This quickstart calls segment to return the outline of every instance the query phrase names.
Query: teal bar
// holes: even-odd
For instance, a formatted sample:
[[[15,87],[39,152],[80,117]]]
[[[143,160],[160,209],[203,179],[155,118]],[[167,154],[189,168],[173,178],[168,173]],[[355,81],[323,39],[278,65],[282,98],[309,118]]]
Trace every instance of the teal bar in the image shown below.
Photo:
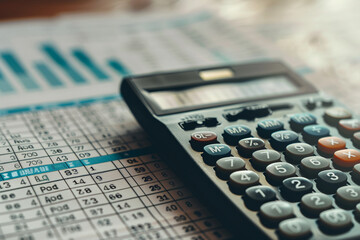
[[[46,64],[42,63],[35,63],[35,67],[49,84],[50,85],[53,87],[59,87],[64,85],[63,83],[55,74]]]
[[[82,162],[77,160],[75,161],[66,162],[66,163],[69,169],[70,168],[80,167],[84,165],[81,163]]]
[[[97,79],[101,81],[108,80],[110,80],[108,75],[103,71],[101,69],[83,50],[79,49],[74,49],[72,52],[73,56],[81,63],[93,74],[94,74]]]
[[[0,92],[6,93],[15,92],[15,90],[2,73],[1,71],[0,74]]]
[[[109,61],[108,59],[108,65],[121,75],[124,76],[130,75],[130,71],[121,63],[118,61],[114,59],[110,59]]]
[[[1,178],[2,176],[3,180],[9,180],[15,178],[23,177],[32,175],[50,172],[51,172],[56,170],[53,168],[53,165],[45,165],[43,166],[35,167],[20,169],[21,170],[16,170],[4,173],[1,173]]]
[[[69,168],[67,164],[65,163],[57,163],[52,165],[53,167],[53,169],[54,171],[59,170],[67,169]]]

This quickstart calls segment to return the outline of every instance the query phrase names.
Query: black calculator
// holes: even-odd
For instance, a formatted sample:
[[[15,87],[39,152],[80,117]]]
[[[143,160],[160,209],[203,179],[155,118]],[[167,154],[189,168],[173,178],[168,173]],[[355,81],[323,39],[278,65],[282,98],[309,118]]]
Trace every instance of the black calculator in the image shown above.
[[[179,72],[165,72],[139,76],[130,76],[122,81],[121,93],[127,104],[138,121],[148,134],[151,140],[166,157],[168,162],[195,190],[201,198],[235,234],[237,239],[360,239],[360,119],[345,106],[315,89],[312,85],[282,63],[275,61],[263,62],[188,70]]]

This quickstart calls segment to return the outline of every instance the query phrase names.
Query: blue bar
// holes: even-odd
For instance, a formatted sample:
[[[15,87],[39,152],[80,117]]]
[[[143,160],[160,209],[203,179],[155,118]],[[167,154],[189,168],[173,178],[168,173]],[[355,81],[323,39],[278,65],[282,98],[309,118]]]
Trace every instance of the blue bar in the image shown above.
[[[63,86],[63,83],[55,74],[46,64],[42,63],[35,63],[35,66],[37,69],[47,81],[51,86],[56,87]]]
[[[69,77],[77,84],[82,84],[87,82],[87,80],[71,66],[68,62],[59,52],[55,47],[49,44],[46,44],[42,46],[42,50],[61,68],[62,68]]]
[[[14,92],[15,90],[7,80],[4,75],[0,72],[0,92],[8,93],[10,92]]]
[[[94,74],[100,81],[109,80],[110,80],[108,75],[100,69],[97,65],[83,50],[79,49],[74,49],[72,52],[75,58],[77,59]]]
[[[114,59],[109,59],[108,62],[109,66],[112,67],[112,68],[123,76],[126,76],[130,74],[130,72],[123,64],[118,61]]]
[[[55,170],[53,167],[53,165],[43,165],[45,166],[33,167],[28,168],[17,170],[16,170],[4,173],[1,173],[1,177],[5,180],[27,176],[44,173],[55,171]]]
[[[53,167],[53,169],[54,171],[59,170],[67,169],[69,168],[67,164],[65,163],[57,163],[52,165]]]
[[[7,52],[5,52],[1,54],[1,55],[3,59],[11,70],[13,71],[25,88],[30,90],[39,89],[40,87],[34,80],[32,77],[30,77],[25,68],[24,68],[20,62],[13,53]]]
[[[68,167],[68,168],[72,168],[84,166],[83,165],[81,162],[81,161],[76,160],[74,161],[66,162],[66,163]]]

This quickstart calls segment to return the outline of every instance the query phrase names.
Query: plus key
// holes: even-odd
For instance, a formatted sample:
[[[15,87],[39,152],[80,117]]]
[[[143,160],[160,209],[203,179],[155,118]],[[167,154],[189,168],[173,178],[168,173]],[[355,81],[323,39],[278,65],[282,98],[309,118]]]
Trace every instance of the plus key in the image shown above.
[[[344,149],[335,152],[333,158],[334,163],[340,167],[349,168],[353,167],[355,164],[360,163],[360,152],[356,150],[352,149]]]
[[[325,137],[318,140],[318,150],[323,153],[327,155],[331,155],[335,153],[336,151],[340,150],[345,149],[346,145],[346,142],[342,139],[338,137]]]

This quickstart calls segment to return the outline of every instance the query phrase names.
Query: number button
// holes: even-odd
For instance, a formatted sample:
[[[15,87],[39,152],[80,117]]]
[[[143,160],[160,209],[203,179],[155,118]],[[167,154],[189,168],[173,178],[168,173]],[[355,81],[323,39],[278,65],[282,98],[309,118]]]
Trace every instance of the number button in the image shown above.
[[[229,184],[231,189],[234,193],[238,193],[241,194],[246,188],[259,184],[259,177],[255,172],[247,170],[243,170],[241,171],[237,171],[230,174],[229,180]]]
[[[302,196],[306,194],[311,192],[313,188],[313,183],[309,180],[305,178],[301,177],[293,177],[286,179],[283,181],[283,185],[281,189],[281,192],[284,198],[285,198],[292,201],[299,201]]]
[[[264,150],[259,150],[254,152],[252,155],[252,161],[253,165],[261,169],[263,169],[270,164],[275,162],[279,162],[281,157],[280,153],[274,150],[268,149],[262,149]]]
[[[344,186],[336,190],[336,200],[339,205],[340,206],[346,209],[353,209],[359,202],[360,204],[360,187],[358,186]]]
[[[344,120],[340,120],[339,123],[338,127],[339,131],[343,136],[347,137],[351,137],[355,132],[360,131],[360,121],[357,119],[342,119]]]
[[[290,119],[290,125],[293,130],[298,132],[302,131],[305,126],[316,124],[316,117],[313,115],[309,113],[300,113],[293,115]]]
[[[225,142],[230,145],[237,145],[238,141],[244,138],[247,138],[251,136],[251,129],[244,125],[235,125],[233,126],[229,126],[224,129],[223,137]]]
[[[346,147],[346,143],[343,139],[336,137],[326,137],[318,140],[318,150],[322,153],[326,155],[332,155],[337,151],[345,148]]]
[[[319,190],[325,193],[335,193],[337,189],[347,184],[347,178],[346,174],[338,170],[323,170],[325,171],[321,171],[318,175],[317,181],[317,185]]]
[[[290,203],[283,201],[271,201],[273,202],[268,202],[264,204],[260,207],[260,217],[264,224],[270,226],[277,226],[279,222],[280,222],[286,219],[293,217],[293,208]]]
[[[327,127],[320,125],[310,125],[305,127],[304,127],[302,135],[303,135],[304,139],[304,141],[308,142],[310,144],[314,144],[321,138],[326,137],[330,135],[330,131]]]
[[[227,158],[222,158],[216,161],[216,165],[215,170],[218,176],[222,179],[228,179],[230,174],[236,171],[237,171],[241,170],[245,168],[245,162],[243,159],[236,157],[225,157]]]
[[[288,163],[281,162],[277,163],[273,163],[267,166],[265,175],[266,175],[268,181],[273,185],[277,185],[281,183],[284,179],[294,176],[296,171],[295,167]]]
[[[326,170],[330,168],[330,162],[328,159],[318,156],[309,156],[311,157],[307,157],[301,160],[300,167],[301,173],[305,176],[309,178],[316,178],[316,177],[320,171]]]
[[[304,219],[296,218],[292,218],[294,219],[289,219],[282,221],[279,225],[279,232],[282,237],[286,239],[302,239],[307,238],[312,234],[311,231],[310,226]]]
[[[277,150],[281,151],[285,150],[286,146],[290,144],[298,142],[298,134],[292,131],[286,130],[282,130],[284,131],[278,131],[271,134],[271,137],[270,142],[273,148]]]
[[[312,217],[318,217],[320,213],[331,208],[332,208],[332,201],[330,197],[322,193],[311,193],[304,195],[301,199],[301,203],[300,205],[301,209],[305,215]]]
[[[246,157],[251,157],[252,153],[265,147],[265,142],[262,140],[258,138],[247,138],[240,140],[238,144],[237,149],[240,155]]]
[[[209,131],[202,131],[200,132],[195,132],[191,134],[191,138],[190,143],[193,149],[197,151],[202,151],[205,145],[212,144],[217,142],[217,137],[216,133]]]
[[[246,188],[245,194],[245,198],[248,208],[253,209],[257,209],[263,204],[270,201],[274,201],[276,199],[276,195],[275,191],[271,188],[267,186],[254,186],[247,189]]]
[[[341,209],[331,209],[325,211],[320,214],[320,217],[319,222],[321,230],[322,230],[327,233],[340,233],[345,231],[351,228],[353,224],[351,220],[351,217],[349,213]]]
[[[356,150],[352,149],[343,149],[345,150],[340,150],[335,152],[333,158],[334,163],[338,166],[346,168],[350,168],[354,166],[355,164],[360,163],[360,152]]]
[[[230,156],[231,154],[231,148],[228,146],[224,144],[211,144],[209,145],[208,145],[203,148],[203,152],[202,156],[206,164],[211,165],[213,166],[217,160],[221,158]]]
[[[297,164],[304,158],[310,156],[311,156],[314,154],[314,150],[312,146],[308,144],[304,143],[293,143],[295,144],[291,144],[286,147],[285,155],[287,160],[292,163]]]
[[[284,126],[284,125],[281,121],[272,119],[268,119],[258,122],[257,127],[257,131],[260,137],[265,138],[269,138],[273,132],[283,130]]]

